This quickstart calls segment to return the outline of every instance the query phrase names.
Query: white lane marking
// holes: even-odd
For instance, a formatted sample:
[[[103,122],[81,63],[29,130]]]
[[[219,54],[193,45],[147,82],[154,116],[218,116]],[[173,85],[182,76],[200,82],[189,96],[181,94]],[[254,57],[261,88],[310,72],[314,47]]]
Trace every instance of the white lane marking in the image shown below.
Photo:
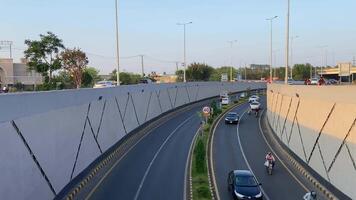
[[[142,179],[138,189],[134,198],[134,200],[137,200],[139,196],[144,183],[149,172],[154,162],[165,145],[169,140],[177,131],[179,129],[184,125],[191,119],[196,115],[194,113],[192,116],[188,118],[176,127],[165,140],[162,144],[158,150],[155,154],[149,165],[146,170],[144,175]]]
[[[210,150],[211,159],[208,161],[210,161],[210,165],[212,169],[212,177],[215,188],[217,195],[217,200],[220,200],[220,194],[217,185],[215,174],[214,166],[213,159],[214,161],[213,154],[214,138],[216,130],[218,126],[221,122],[221,120],[225,118],[225,116],[223,117],[221,117],[214,128],[212,138]],[[230,110],[232,110],[245,106],[247,103],[248,102],[237,105]],[[239,121],[238,123],[240,123]]]
[[[261,114],[259,118],[259,125],[260,133],[265,141],[265,142],[268,146],[269,148],[277,158],[284,167],[289,173],[302,187],[306,192],[309,192],[309,189],[297,178],[285,164],[275,152],[267,140],[264,134],[263,135],[263,131],[261,125],[261,121],[262,113],[266,110],[264,109]]]
[[[240,122],[237,127],[237,132],[236,132],[237,134],[239,146],[241,152],[247,166],[251,172],[257,180],[259,182],[252,169],[248,161],[244,151],[242,147],[241,141],[240,138],[239,130]],[[264,194],[264,198],[267,200],[271,200],[270,199],[267,194],[264,190],[263,187],[260,187],[263,194]],[[247,111],[246,109],[242,115],[241,116],[240,118],[241,120],[246,113]]]
[[[192,153],[193,147],[195,143],[195,142],[200,130],[201,130],[201,128],[200,126],[194,136],[190,146],[189,151],[186,162],[185,170],[185,174],[184,189],[184,193],[183,200],[186,200],[187,194],[187,185],[188,169],[192,170],[191,169],[192,165]],[[189,173],[189,179],[191,179],[191,175],[190,170]],[[191,180],[190,181],[189,180],[191,187]]]

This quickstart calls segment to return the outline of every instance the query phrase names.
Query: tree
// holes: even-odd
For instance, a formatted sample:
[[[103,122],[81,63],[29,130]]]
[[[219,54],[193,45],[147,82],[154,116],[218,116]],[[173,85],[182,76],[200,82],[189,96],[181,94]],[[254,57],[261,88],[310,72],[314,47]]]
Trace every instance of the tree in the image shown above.
[[[101,79],[99,75],[99,70],[93,67],[88,67],[83,70],[82,79],[82,86],[85,87],[93,87],[94,84]]]
[[[313,67],[311,64],[307,63],[308,64],[298,64],[294,65],[293,70],[293,79],[296,80],[305,80],[309,78],[311,73],[311,71]]]
[[[184,71],[183,70],[179,70],[174,73],[177,75],[177,82],[183,82],[184,80]]]
[[[51,32],[47,32],[47,35],[40,34],[40,41],[33,40],[33,41],[29,40],[25,40],[25,44],[27,45],[27,50],[24,51],[25,57],[28,61],[29,70],[34,70],[39,73],[41,73],[43,77],[44,75],[46,83],[51,82],[53,72],[61,68],[61,61],[59,57],[60,50],[64,49],[64,45],[62,44],[62,40],[57,37],[56,35]]]
[[[138,84],[141,79],[141,75],[139,74],[130,73],[124,72],[120,72],[120,81],[122,85]],[[116,81],[117,77],[116,78],[117,71],[115,68],[110,75],[111,76],[110,80],[115,81]]]
[[[214,68],[206,64],[198,63],[191,63],[193,64],[189,65],[186,71],[186,77],[187,81],[207,81],[211,78],[210,77],[214,71]]]
[[[73,48],[75,49],[67,49],[63,52],[61,54],[61,58],[63,66],[63,67],[73,78],[75,85],[77,89],[81,87],[82,81],[82,77],[84,70],[89,62],[87,57],[85,53],[78,48]]]
[[[227,74],[230,80],[230,73],[231,67],[227,66],[223,66],[223,67],[218,68],[213,71],[213,73],[210,78],[211,81],[221,81],[221,78],[222,74]],[[233,73],[233,78],[236,77],[237,77],[237,69],[234,68],[232,69]]]

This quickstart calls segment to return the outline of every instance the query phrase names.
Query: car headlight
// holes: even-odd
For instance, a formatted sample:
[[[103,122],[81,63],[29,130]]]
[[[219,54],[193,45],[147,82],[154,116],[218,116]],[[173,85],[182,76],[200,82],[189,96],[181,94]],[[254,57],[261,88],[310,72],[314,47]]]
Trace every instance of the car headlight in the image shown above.
[[[262,193],[261,192],[255,196],[255,198],[259,198],[262,197]]]
[[[234,190],[235,195],[239,198],[244,198],[245,196],[235,191]]]

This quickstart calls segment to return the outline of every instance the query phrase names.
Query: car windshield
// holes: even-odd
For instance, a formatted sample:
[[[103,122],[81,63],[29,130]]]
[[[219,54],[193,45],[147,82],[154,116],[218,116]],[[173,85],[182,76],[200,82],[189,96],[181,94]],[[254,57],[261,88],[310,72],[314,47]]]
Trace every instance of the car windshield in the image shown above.
[[[226,116],[229,117],[233,118],[238,116],[237,115],[236,113],[230,113]]]
[[[252,176],[236,176],[236,185],[242,187],[253,187],[257,186],[257,183],[254,177]]]
[[[254,102],[250,104],[252,105],[256,105],[256,106],[260,104],[258,102]]]

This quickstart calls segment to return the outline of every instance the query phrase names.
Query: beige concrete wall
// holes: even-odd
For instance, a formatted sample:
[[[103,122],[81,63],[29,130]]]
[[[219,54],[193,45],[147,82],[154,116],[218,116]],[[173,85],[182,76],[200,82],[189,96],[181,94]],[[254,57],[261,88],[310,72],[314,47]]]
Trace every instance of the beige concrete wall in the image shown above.
[[[331,86],[329,87],[297,86],[273,84],[268,86],[268,118],[271,126],[284,143],[323,177],[352,198],[356,200],[356,193],[355,189],[356,181],[356,129],[355,125],[356,113],[356,86]]]

